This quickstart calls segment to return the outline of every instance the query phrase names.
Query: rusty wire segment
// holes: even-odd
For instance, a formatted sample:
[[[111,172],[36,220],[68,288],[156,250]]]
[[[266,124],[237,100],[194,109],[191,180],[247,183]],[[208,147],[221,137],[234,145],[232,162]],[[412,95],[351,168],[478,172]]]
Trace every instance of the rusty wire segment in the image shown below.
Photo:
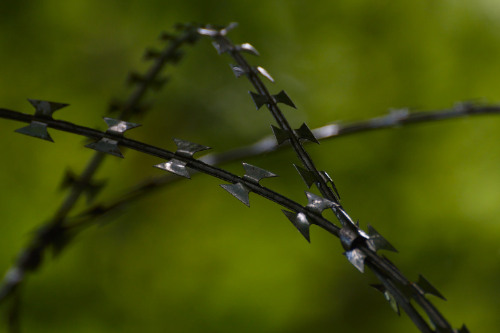
[[[88,225],[89,219],[97,217],[169,181],[167,177],[158,182],[139,186],[109,206],[95,205],[73,219],[67,216],[77,199],[85,192],[94,193],[100,188],[92,179],[93,174],[101,163],[105,153],[120,157],[124,157],[118,146],[124,147],[167,160],[154,166],[184,178],[190,178],[193,172],[201,172],[224,181],[221,187],[246,205],[250,206],[249,193],[253,192],[284,207],[283,213],[305,238],[308,242],[310,225],[317,225],[340,239],[348,260],[361,272],[367,267],[375,273],[381,284],[375,286],[384,296],[397,313],[402,307],[421,332],[467,333],[467,327],[455,330],[427,298],[427,293],[444,298],[424,277],[420,276],[417,282],[411,282],[386,258],[378,254],[379,250],[397,251],[389,242],[372,227],[368,226],[367,232],[361,230],[340,205],[340,197],[332,179],[325,171],[319,171],[304,147],[303,141],[319,143],[320,139],[405,124],[463,116],[469,114],[500,113],[500,107],[479,107],[468,104],[462,104],[452,109],[430,113],[409,113],[405,111],[393,112],[387,116],[349,125],[329,125],[313,131],[305,124],[296,129],[292,128],[277,104],[296,107],[290,97],[283,91],[271,95],[259,76],[274,81],[269,72],[260,66],[250,66],[242,53],[258,55],[257,50],[249,43],[235,45],[227,37],[227,33],[237,25],[231,24],[226,27],[207,26],[200,28],[191,26],[179,37],[171,39],[173,43],[163,52],[148,51],[147,56],[158,60],[146,76],[132,74],[129,79],[138,86],[125,105],[114,104],[111,108],[121,110],[118,118],[105,118],[109,130],[103,132],[51,118],[52,113],[67,105],[60,103],[30,100],[36,111],[34,116],[0,108],[0,117],[25,122],[29,125],[18,130],[20,133],[51,141],[47,128],[64,131],[94,139],[87,147],[98,151],[80,178],[70,174],[65,177],[72,188],[71,194],[53,219],[41,228],[13,268],[8,271],[0,295],[0,301],[13,292],[23,280],[26,272],[35,270],[40,264],[45,249],[51,245],[58,252],[68,243],[73,229]],[[197,160],[193,155],[210,148],[181,139],[174,139],[178,150],[174,152],[126,138],[124,132],[139,125],[127,121],[130,116],[137,113],[142,97],[149,87],[159,87],[165,81],[157,76],[165,61],[175,61],[179,58],[178,48],[183,42],[196,40],[198,34],[210,37],[219,53],[228,53],[238,64],[231,66],[236,77],[246,76],[258,91],[249,93],[258,110],[265,105],[274,117],[278,126],[271,126],[277,144],[265,139],[254,145],[220,155],[207,155]],[[302,205],[260,184],[261,179],[276,176],[273,172],[243,162],[244,176],[238,176],[214,166],[228,160],[272,150],[289,142],[301,162],[296,168],[308,187],[316,185],[322,196],[306,191],[307,205]],[[321,216],[324,209],[332,209],[340,223],[339,227]],[[430,323],[417,311],[416,305],[428,316]]]
[[[86,194],[89,203],[103,186],[103,182],[94,181],[93,176],[103,162],[105,155],[103,151],[112,153],[117,156],[122,155],[116,144],[112,140],[108,141],[104,140],[90,145],[97,151],[79,176],[69,170],[63,181],[64,187],[69,189],[68,195],[52,218],[40,227],[29,243],[18,256],[15,263],[7,272],[0,288],[0,302],[15,292],[25,279],[27,273],[35,271],[40,265],[47,249],[52,248],[56,254],[61,251],[71,239],[71,234],[65,232],[67,217],[82,194]],[[167,63],[177,63],[182,55],[179,48],[187,43],[193,43],[199,38],[193,25],[183,25],[178,27],[179,33],[175,35],[163,33],[160,37],[167,45],[161,50],[147,50],[144,59],[153,61],[148,71],[144,74],[132,73],[127,81],[135,87],[124,102],[115,101],[110,104],[108,112],[119,115],[120,121],[115,124],[111,118],[104,118],[109,127],[108,133],[120,135],[129,127],[125,121],[146,111],[144,100],[146,93],[152,89],[159,89],[166,80],[159,75]],[[50,141],[53,141],[47,131],[47,125],[44,120],[48,121],[53,120],[52,113],[68,105],[67,104],[34,100],[29,100],[36,110],[35,115],[39,120],[30,120],[28,126],[18,129],[16,132]],[[12,321],[10,329],[15,330],[18,325]],[[17,302],[12,311],[17,311],[18,307]],[[9,317],[16,318],[14,313]],[[108,149],[100,149],[104,147]]]

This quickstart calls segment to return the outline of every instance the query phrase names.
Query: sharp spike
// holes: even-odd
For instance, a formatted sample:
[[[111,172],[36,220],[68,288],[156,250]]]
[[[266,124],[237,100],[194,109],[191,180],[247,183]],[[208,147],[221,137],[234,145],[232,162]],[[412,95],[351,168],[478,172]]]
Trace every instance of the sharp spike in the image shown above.
[[[56,111],[69,105],[70,104],[61,103],[32,99],[28,99],[28,100],[36,110],[35,113],[36,116],[52,118],[52,114]]]
[[[255,47],[248,43],[243,43],[245,44],[242,44],[237,47],[238,51],[240,51],[248,53],[253,55],[258,56],[260,55],[258,51],[255,48]]]
[[[116,99],[113,99],[109,104],[108,111],[111,113],[113,113],[124,109],[124,103]]]
[[[307,140],[315,143],[320,144],[320,142],[316,139],[314,135],[309,128],[304,122],[300,128],[295,130],[295,134],[301,139]]]
[[[317,182],[316,176],[310,171],[299,166],[295,164],[294,165],[294,166],[299,173],[306,184],[309,188],[316,182]]]
[[[177,64],[182,58],[184,56],[184,52],[180,50],[177,50],[173,52],[169,58],[172,62],[173,64]]]
[[[159,77],[151,82],[151,87],[156,90],[160,90],[169,80],[169,77]]]
[[[255,166],[247,163],[243,162],[243,166],[246,172],[243,178],[251,181],[258,184],[260,180],[264,178],[277,177],[277,175],[269,171]]]
[[[240,183],[235,183],[237,184],[225,184],[219,185],[247,206],[249,207],[250,206],[249,201],[249,194],[250,190],[247,187]]]
[[[220,35],[224,36],[227,35],[228,32],[234,29],[238,26],[238,23],[236,22],[230,22],[225,28],[220,30]]]
[[[36,121],[32,121],[29,125],[15,130],[15,132],[42,139],[47,141],[54,142],[47,130],[47,124],[40,122]]]
[[[190,179],[190,174],[188,170],[187,171],[186,163],[182,161],[175,159],[171,159],[170,161],[154,165],[154,167],[165,170],[180,176]]]
[[[367,242],[370,247],[373,251],[377,251],[382,249],[395,252],[399,252],[382,236],[370,225],[367,226],[368,230],[368,234],[369,238]]]
[[[117,135],[123,135],[124,132],[131,129],[141,126],[140,124],[133,123],[115,119],[106,117],[104,117],[104,120],[108,126],[108,128],[107,132],[110,133]]]
[[[341,198],[339,193],[333,180],[330,176],[326,171],[319,171],[319,173],[322,178],[326,183],[330,183],[338,201],[340,201]]]
[[[216,30],[211,28],[198,28],[197,30],[198,34],[207,36],[212,37],[214,37],[218,35],[219,33],[220,32]]]
[[[267,97],[263,95],[249,91],[250,94],[256,106],[257,110],[258,110],[265,104],[269,103],[269,101]]]
[[[128,86],[143,82],[145,81],[144,77],[140,74],[136,72],[130,72],[127,77],[126,82]]]
[[[93,149],[100,152],[107,153],[121,158],[125,158],[124,157],[118,147],[118,141],[103,137],[99,141],[85,145],[85,147]]]
[[[212,44],[219,54],[222,54],[231,51],[232,48],[231,45],[222,40],[216,40],[218,41],[213,41]]]
[[[422,290],[423,292],[427,294],[431,294],[440,298],[444,300],[446,300],[446,299],[430,282],[421,275],[419,275],[419,278],[417,284]]]
[[[210,147],[180,139],[176,138],[173,139],[178,149],[177,148],[176,154],[187,157],[193,157],[194,154],[198,152],[206,150],[211,149]]]
[[[310,235],[309,231],[311,223],[307,220],[307,216],[303,213],[302,212],[296,213],[285,210],[281,210],[286,216],[298,230],[304,237],[309,243],[310,241]]]
[[[358,231],[355,227],[350,225],[344,222],[341,224],[345,225],[345,226],[341,228],[339,235],[340,240],[342,245],[345,250],[350,250],[354,248],[356,243],[357,243],[357,240],[361,237]]]
[[[344,252],[344,254],[354,267],[355,267],[362,273],[364,273],[364,261],[366,257],[366,256],[361,250],[356,248],[356,249],[351,250],[346,252]]]
[[[273,95],[273,97],[277,104],[278,103],[282,103],[287,105],[293,108],[296,108],[295,104],[293,102],[283,89],[281,92],[275,95]]]
[[[465,324],[456,332],[461,333],[470,333],[470,332],[466,326]]]
[[[392,309],[399,315],[400,315],[399,305],[393,295],[381,284],[378,284],[374,285],[370,285],[382,293],[387,301],[388,301]]]
[[[273,133],[274,134],[278,144],[279,145],[286,141],[290,139],[290,133],[286,130],[276,127],[273,125],[271,125],[271,126]]]
[[[230,65],[230,66],[233,72],[236,77],[237,78],[238,78],[246,74],[246,71],[239,66],[231,64]]]
[[[317,213],[320,214],[326,209],[335,206],[335,203],[329,200],[319,196],[310,192],[306,191],[306,195],[308,199],[308,203],[306,207],[307,208],[312,211]]]
[[[162,32],[159,37],[160,40],[164,41],[168,41],[172,40],[176,38],[176,36],[170,33],[166,32]]]
[[[61,189],[65,189],[71,186],[77,185],[83,187],[87,197],[87,203],[91,203],[93,200],[104,187],[106,183],[105,181],[95,182],[82,182],[75,173],[68,169],[66,172],[60,187]]]
[[[260,66],[256,67],[256,69],[259,73],[265,77],[273,83],[274,83],[274,81],[273,77],[269,74],[267,70]]]

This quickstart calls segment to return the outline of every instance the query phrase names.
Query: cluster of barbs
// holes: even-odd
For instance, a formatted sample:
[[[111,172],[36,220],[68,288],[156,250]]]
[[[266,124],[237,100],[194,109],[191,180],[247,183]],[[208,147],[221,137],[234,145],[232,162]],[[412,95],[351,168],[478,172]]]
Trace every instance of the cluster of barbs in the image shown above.
[[[249,92],[258,110],[265,104],[277,122],[278,127],[272,125],[272,130],[278,144],[289,141],[304,166],[294,165],[308,187],[316,185],[322,196],[306,191],[308,203],[304,206],[291,200],[284,196],[261,185],[260,180],[278,176],[269,171],[247,163],[242,163],[246,173],[241,177],[194,158],[196,153],[210,149],[209,147],[180,139],[173,139],[178,149],[174,152],[123,137],[125,132],[141,125],[121,120],[104,117],[108,129],[103,132],[62,121],[54,120],[51,115],[56,111],[67,106],[67,104],[30,99],[29,101],[35,108],[35,115],[22,117],[18,120],[29,122],[28,126],[18,129],[17,132],[49,141],[53,141],[47,131],[48,127],[92,138],[96,141],[85,146],[97,151],[123,158],[119,145],[167,160],[167,162],[156,164],[155,167],[186,178],[192,177],[189,168],[229,182],[220,186],[249,207],[249,193],[253,192],[286,208],[283,213],[306,239],[310,242],[309,231],[311,224],[319,226],[339,238],[345,251],[344,255],[359,271],[364,272],[364,266],[370,267],[382,284],[373,286],[381,291],[394,310],[399,314],[399,307],[403,309],[422,332],[469,333],[464,324],[461,329],[455,330],[424,295],[429,294],[445,299],[421,274],[417,282],[411,282],[386,258],[377,254],[378,250],[398,251],[369,224],[365,233],[344,210],[340,203],[340,197],[332,179],[325,171],[318,171],[302,144],[301,139],[319,143],[305,123],[299,129],[292,129],[278,107],[278,103],[295,108],[294,103],[284,91],[271,95],[259,77],[261,75],[274,82],[272,76],[263,67],[251,67],[241,53],[260,55],[251,44],[234,45],[226,36],[229,31],[237,26],[233,23],[220,29],[212,26],[198,28],[198,34],[212,38],[214,46],[219,54],[228,53],[238,64],[230,66],[237,77],[246,76],[258,92]],[[323,217],[322,212],[327,209],[332,209],[341,224],[340,228]],[[432,327],[424,320],[411,303],[413,299],[428,316]]]

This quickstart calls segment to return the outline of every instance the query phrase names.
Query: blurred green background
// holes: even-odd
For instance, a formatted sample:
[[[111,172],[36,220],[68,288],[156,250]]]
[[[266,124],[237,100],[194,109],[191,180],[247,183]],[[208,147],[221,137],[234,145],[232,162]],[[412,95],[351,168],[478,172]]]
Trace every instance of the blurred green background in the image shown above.
[[[276,80],[270,91],[286,90],[299,110],[284,109],[294,128],[305,121],[312,129],[330,122],[359,120],[384,114],[391,108],[440,109],[468,99],[495,104],[500,98],[500,4],[496,1],[367,0],[351,1],[98,1],[94,0],[54,1],[0,1],[0,106],[29,113],[34,112],[25,98],[44,99],[72,104],[55,114],[55,118],[105,130],[102,118],[112,97],[125,98],[130,91],[123,83],[128,71],[148,68],[140,59],[146,47],[163,46],[156,37],[179,21],[224,24],[237,20],[241,25],[230,34],[235,43],[251,42],[262,55],[249,60],[266,68]],[[25,286],[22,314],[24,332],[418,332],[406,315],[398,317],[369,283],[377,283],[372,273],[361,274],[344,259],[338,240],[313,227],[308,245],[275,205],[252,194],[250,210],[218,187],[220,181],[200,174],[190,181],[184,180],[132,204],[107,221],[113,222],[84,232],[61,256],[47,261]],[[411,280],[423,273],[448,299],[447,303],[435,298],[435,303],[456,328],[465,323],[472,332],[491,332],[500,327],[500,204],[500,117],[486,116],[431,123],[340,138],[307,148],[320,168],[328,171],[334,178],[347,211],[364,226],[372,223],[401,253],[388,255]],[[172,79],[160,93],[148,95],[154,106],[129,137],[174,150],[172,136],[198,142],[221,151],[252,142],[270,133],[271,116],[263,109],[257,112],[248,95],[249,83],[243,79],[236,80],[230,70],[228,56],[219,57],[208,40],[201,40],[196,46],[186,48],[186,56],[178,66],[165,71]],[[34,229],[51,216],[65,196],[57,189],[67,167],[80,172],[93,151],[84,148],[82,138],[50,130],[55,145],[12,132],[23,124],[0,119],[2,160],[0,178],[0,266],[5,272]],[[162,161],[128,150],[125,160],[109,157],[97,176],[109,183],[97,200],[107,201],[142,179],[162,174],[151,166]],[[285,151],[245,161],[280,174],[279,179],[265,180],[263,184],[305,204],[305,186],[291,165],[297,159],[291,151]],[[240,163],[224,166],[237,174],[244,174]]]

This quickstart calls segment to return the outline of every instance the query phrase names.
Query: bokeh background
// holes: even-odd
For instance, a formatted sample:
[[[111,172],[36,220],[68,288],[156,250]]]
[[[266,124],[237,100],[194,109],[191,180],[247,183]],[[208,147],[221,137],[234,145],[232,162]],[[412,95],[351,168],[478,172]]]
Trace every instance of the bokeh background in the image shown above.
[[[123,84],[129,70],[145,70],[148,64],[140,60],[146,47],[163,46],[156,37],[178,22],[241,23],[230,35],[235,42],[251,42],[262,55],[249,60],[266,68],[276,80],[270,91],[286,90],[299,110],[285,109],[294,128],[305,122],[312,128],[336,121],[353,121],[386,114],[390,108],[441,109],[460,101],[499,102],[500,65],[500,4],[496,1],[409,0],[396,2],[381,0],[337,1],[99,1],[95,0],[55,1],[0,1],[0,107],[32,113],[27,97],[70,103],[70,107],[56,113],[54,117],[103,130],[108,102],[114,98],[124,99],[131,90]],[[220,181],[199,174],[190,181],[183,180],[130,205],[79,236],[58,258],[49,258],[41,270],[30,278],[23,291],[22,324],[26,332],[418,332],[406,315],[397,316],[369,284],[377,281],[369,272],[361,274],[344,259],[339,241],[316,227],[311,229],[311,245],[305,241],[275,205],[252,194],[250,210],[219,187]],[[486,116],[431,123],[350,136],[307,147],[319,167],[333,175],[347,211],[364,226],[372,223],[401,253],[387,255],[411,280],[423,273],[448,299],[447,303],[436,298],[435,303],[456,328],[465,323],[472,332],[492,332],[500,328],[500,171],[500,117]],[[235,79],[228,65],[228,56],[218,56],[208,40],[188,48],[181,63],[164,71],[171,79],[164,89],[147,97],[154,106],[129,137],[174,150],[172,136],[198,142],[222,151],[252,142],[270,133],[271,116],[263,109],[257,112],[247,93],[251,85],[244,79]],[[12,132],[23,124],[0,120],[0,266],[5,272],[33,231],[54,212],[65,196],[58,188],[66,168],[80,171],[93,152],[83,147],[84,139],[50,130],[55,145]],[[105,202],[143,179],[162,174],[151,166],[162,161],[129,150],[124,160],[110,157],[97,175],[109,184],[97,199]],[[305,186],[291,164],[297,160],[292,151],[285,151],[245,160],[281,175],[263,184],[305,204]],[[242,175],[241,163],[232,163],[223,167]],[[2,304],[0,310],[5,314],[9,304]]]

